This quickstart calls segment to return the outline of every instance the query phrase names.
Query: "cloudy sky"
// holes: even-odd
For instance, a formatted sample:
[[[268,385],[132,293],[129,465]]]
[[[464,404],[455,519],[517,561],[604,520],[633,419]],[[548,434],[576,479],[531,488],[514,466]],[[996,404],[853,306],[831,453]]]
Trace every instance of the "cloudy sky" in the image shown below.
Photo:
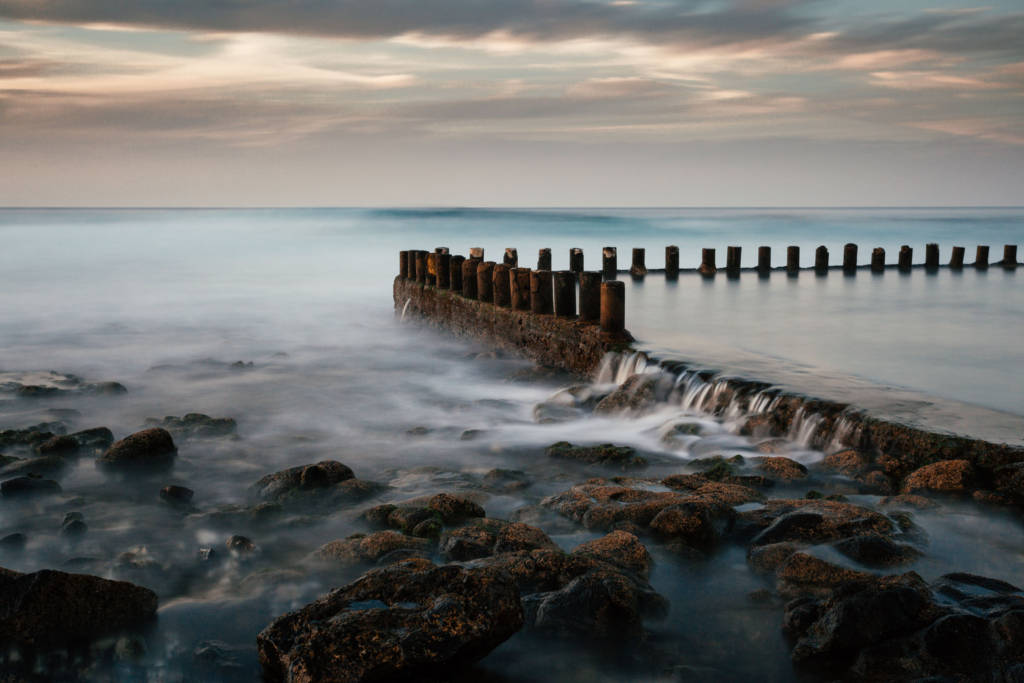
[[[623,206],[1024,205],[1024,9],[1018,0],[996,0],[980,7],[947,0],[115,0],[0,0],[0,205],[436,205]]]

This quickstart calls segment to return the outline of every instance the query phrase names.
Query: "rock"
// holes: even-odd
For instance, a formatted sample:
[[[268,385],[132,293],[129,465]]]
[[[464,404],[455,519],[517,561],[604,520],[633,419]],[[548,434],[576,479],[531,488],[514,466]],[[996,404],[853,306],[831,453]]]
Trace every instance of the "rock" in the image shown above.
[[[775,455],[785,452],[791,448],[792,444],[789,440],[782,438],[769,438],[756,444],[755,449],[760,453]]]
[[[800,544],[789,542],[779,542],[760,546],[751,547],[748,551],[747,559],[748,563],[754,571],[765,574],[774,574],[783,563],[792,555],[804,546]]]
[[[135,433],[114,443],[97,461],[101,466],[113,469],[162,468],[171,466],[177,453],[177,449],[169,432],[161,428],[150,428]]]
[[[646,548],[634,534],[623,531],[616,530],[600,538],[580,544],[571,552],[575,554],[593,557],[603,560],[644,578],[648,578],[652,562],[651,556]]]
[[[1017,503],[1024,503],[1024,461],[998,467],[994,472],[993,477],[997,492],[1006,496]]]
[[[896,488],[892,481],[887,475],[880,471],[875,470],[858,475],[855,479],[862,485],[858,489],[860,493],[874,495],[889,495],[896,492]]]
[[[66,646],[139,625],[155,616],[157,601],[156,594],[148,589],[125,582],[108,580],[94,576],[47,570],[26,574],[0,570],[0,642],[28,646]]]
[[[549,457],[573,460],[589,464],[596,464],[614,466],[623,469],[639,468],[647,465],[646,459],[635,455],[635,449],[629,447],[615,446],[611,444],[605,444],[589,446],[578,446],[563,441],[548,446],[545,452]]]
[[[807,468],[803,465],[789,458],[777,456],[775,457],[764,457],[756,459],[757,465],[757,469],[776,479],[784,481],[791,481],[806,478],[807,474]]]
[[[662,432],[660,441],[671,448],[684,447],[695,440],[693,437],[698,437],[702,432],[702,427],[700,423],[696,422],[679,422],[671,425]]]
[[[540,424],[551,424],[571,421],[579,419],[584,416],[584,412],[578,406],[552,401],[545,401],[534,406],[533,413],[534,420]]]
[[[529,487],[531,483],[526,473],[516,470],[510,470],[497,468],[489,471],[484,475],[483,482],[485,487],[489,490],[504,493],[510,493],[520,491]]]
[[[3,468],[0,472],[0,476],[8,476],[19,475],[41,477],[58,473],[65,469],[69,463],[62,457],[53,455],[19,460]]]
[[[906,477],[902,489],[903,493],[931,492],[950,493],[964,493],[972,489],[975,481],[975,475],[974,468],[968,460],[946,460],[927,465],[916,470]]]
[[[83,516],[80,512],[70,512],[65,515],[62,524],[61,535],[70,538],[78,538],[85,534],[88,529]]]
[[[0,538],[0,548],[10,551],[19,551],[23,549],[27,543],[27,536],[19,532],[12,533]]]
[[[174,435],[183,438],[212,437],[225,436],[234,434],[237,428],[237,422],[231,418],[215,418],[199,413],[189,413],[182,417],[168,416],[160,420],[151,417],[146,420],[147,424],[164,428]]]
[[[451,524],[475,517],[484,517],[486,513],[484,508],[466,496],[462,495],[446,493],[440,493],[431,497],[427,502],[427,507],[437,512],[441,517],[445,524]]]
[[[54,397],[66,393],[67,390],[58,387],[39,385],[23,385],[16,390],[15,394],[18,398],[27,399],[37,399]]]
[[[922,496],[910,494],[902,494],[894,496],[888,496],[881,499],[878,504],[883,507],[930,509],[939,507],[939,504],[929,499]]]
[[[110,447],[114,441],[113,433],[106,427],[97,427],[73,433],[69,436],[76,441],[80,449],[87,450],[97,453],[104,451]]]
[[[869,579],[872,575],[838,566],[803,552],[797,552],[792,554],[781,563],[776,572],[779,592],[784,595],[792,596],[811,593],[825,593],[845,582]]]
[[[663,508],[651,521],[649,527],[663,537],[677,541],[697,550],[706,551],[715,545],[726,528],[731,516],[719,514],[721,510],[704,503],[689,501]]]
[[[65,430],[62,423],[56,422],[52,423],[43,423],[23,429],[14,429],[0,430],[0,447],[26,447],[34,449],[38,445],[50,439],[56,434],[63,434]]]
[[[450,561],[466,561],[503,553],[537,549],[556,549],[557,545],[540,529],[523,523],[483,518],[478,518],[459,528],[445,533],[440,540],[439,551],[444,558]]]
[[[7,498],[24,497],[35,495],[53,494],[61,492],[61,486],[56,482],[51,480],[43,479],[37,477],[19,476],[0,483],[0,495]]]
[[[63,435],[61,436],[55,436],[39,444],[36,448],[37,452],[44,456],[48,455],[55,456],[66,456],[73,455],[80,447],[79,442],[71,436]]]
[[[437,674],[449,675],[458,668],[479,660],[520,629],[524,619],[516,586],[502,572],[487,568],[463,568],[453,565],[438,567],[424,560],[413,560],[369,572],[355,582],[334,591],[299,610],[276,619],[256,637],[260,660],[266,681],[314,681],[329,683],[429,678]]]
[[[814,544],[834,541],[848,537],[872,533],[889,534],[894,531],[894,525],[887,517],[867,508],[844,502],[821,500],[792,500],[774,499],[767,502],[762,509],[741,513],[740,517],[743,522],[768,525],[753,538],[753,545],[765,545],[787,541]]]
[[[318,559],[326,560],[343,567],[365,564],[397,562],[412,557],[427,557],[433,551],[434,543],[428,540],[388,530],[367,534],[356,534],[346,539],[333,541],[320,547],[314,554]]]
[[[656,398],[655,389],[657,382],[657,376],[645,374],[631,376],[619,387],[596,404],[594,414],[613,414],[625,412],[637,413],[649,409],[655,402]]]
[[[354,478],[354,473],[348,466],[336,461],[321,461],[321,462],[289,468],[263,477],[253,486],[262,498],[281,502],[322,492],[334,485]]]
[[[186,487],[174,485],[167,485],[162,488],[160,492],[160,498],[166,502],[180,504],[186,504],[190,503],[194,495],[194,491]]]
[[[105,381],[103,382],[91,383],[82,387],[82,392],[87,394],[109,396],[127,393],[127,388],[119,382],[113,381]]]
[[[242,554],[253,552],[256,548],[255,543],[247,537],[240,535],[232,535],[225,541],[225,547],[231,552]]]
[[[898,543],[878,534],[866,534],[845,539],[836,543],[832,546],[844,555],[868,567],[882,568],[896,566],[913,562],[922,555],[918,550],[909,545]]]
[[[872,465],[872,458],[864,452],[853,449],[846,449],[826,456],[822,462],[823,467],[840,473],[850,477],[854,477],[868,470]]]

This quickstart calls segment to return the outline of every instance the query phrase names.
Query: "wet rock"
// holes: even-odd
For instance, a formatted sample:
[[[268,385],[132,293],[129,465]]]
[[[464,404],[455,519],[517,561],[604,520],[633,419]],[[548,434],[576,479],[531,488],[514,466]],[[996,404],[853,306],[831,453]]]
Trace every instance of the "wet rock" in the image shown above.
[[[860,483],[859,490],[860,493],[875,495],[889,495],[896,492],[896,487],[893,482],[887,475],[880,471],[875,470],[858,475],[855,479]]]
[[[853,449],[846,449],[826,456],[822,462],[822,466],[827,469],[832,470],[850,477],[856,476],[868,470],[872,465],[872,458],[866,453]]]
[[[466,561],[503,553],[537,549],[556,549],[557,545],[540,529],[523,523],[483,518],[472,520],[464,526],[445,533],[440,540],[439,549],[443,558],[452,561]]]
[[[53,455],[19,460],[4,467],[0,472],[0,476],[12,476],[19,475],[40,477],[57,474],[66,468],[69,463],[62,457]]]
[[[993,475],[997,492],[1008,497],[1013,501],[1019,504],[1024,502],[1024,461],[997,467]]]
[[[846,582],[869,579],[871,575],[866,573],[841,567],[803,552],[796,552],[784,560],[776,571],[779,592],[784,595],[791,596],[806,594],[816,594],[827,593],[832,589]]]
[[[307,496],[311,493],[320,493],[334,485],[354,478],[354,473],[348,466],[336,461],[321,461],[321,462],[289,468],[263,477],[254,486],[258,494],[264,499],[282,502]]]
[[[695,440],[691,437],[699,437],[702,432],[702,425],[697,422],[688,421],[673,424],[663,431],[661,438],[662,443],[672,448],[682,447]]]
[[[903,493],[931,492],[950,493],[963,493],[969,491],[973,486],[976,478],[973,465],[968,460],[946,460],[927,465],[914,471],[905,479],[902,489]]]
[[[173,463],[177,450],[170,433],[161,428],[150,428],[135,433],[114,443],[97,461],[101,466],[113,469],[159,468],[169,467]]]
[[[319,560],[326,560],[339,566],[353,566],[361,564],[389,563],[403,560],[413,557],[428,557],[434,549],[434,543],[427,539],[410,536],[389,530],[367,534],[356,534],[345,539],[330,542],[320,547],[314,554]]]
[[[71,436],[65,435],[52,437],[41,443],[36,448],[38,453],[45,456],[56,456],[63,457],[72,455],[76,453],[80,446],[79,442]]]
[[[792,555],[804,547],[800,544],[789,542],[780,542],[761,546],[756,546],[749,549],[747,557],[748,563],[754,571],[764,574],[774,574],[783,563]]]
[[[632,376],[610,394],[597,403],[594,409],[595,414],[612,414],[624,412],[638,413],[648,409],[653,406],[656,400],[656,392],[657,376],[644,374]]]
[[[468,497],[463,495],[446,493],[440,493],[431,497],[427,502],[427,507],[437,512],[441,517],[445,524],[451,524],[475,517],[484,517],[486,513],[483,507]]]
[[[157,608],[157,596],[148,589],[125,582],[112,581],[94,576],[47,570],[26,574],[0,570],[0,643],[33,646],[65,646],[136,626],[152,618]]]
[[[743,436],[748,436],[763,437],[772,435],[775,430],[775,426],[772,417],[767,414],[760,414],[749,417],[744,421],[739,430],[739,434]]]
[[[883,568],[896,566],[910,563],[922,556],[921,552],[909,545],[897,543],[886,537],[876,534],[868,534],[842,540],[834,544],[834,548],[844,555],[868,567]]]
[[[186,504],[190,503],[194,495],[194,491],[186,487],[175,485],[167,485],[162,488],[160,492],[160,498],[166,502],[180,504]]]
[[[791,481],[806,478],[807,474],[807,468],[803,465],[789,458],[779,456],[774,457],[765,457],[757,459],[757,469],[767,474],[773,478],[784,481]]]
[[[616,530],[600,538],[580,544],[572,550],[573,554],[588,556],[603,560],[644,578],[648,578],[653,559],[646,548],[634,534],[623,531]]]
[[[926,509],[939,508],[939,504],[929,499],[922,496],[910,494],[900,494],[902,495],[889,496],[882,498],[878,504],[883,507]]]
[[[698,550],[708,550],[716,544],[729,522],[729,515],[723,520],[714,507],[707,504],[696,502],[684,502],[663,509],[652,519],[649,525],[651,529],[664,538],[671,539]]]
[[[18,398],[25,399],[38,399],[55,397],[67,393],[67,390],[58,387],[42,385],[22,385],[14,392]]]
[[[865,507],[843,502],[823,500],[791,500],[775,499],[767,501],[762,509],[741,513],[741,521],[757,526],[764,524],[764,528],[753,538],[752,545],[764,545],[788,541],[811,544],[835,541],[843,538],[873,533],[890,534],[895,530],[892,521],[883,515]]]
[[[84,520],[84,516],[79,512],[70,512],[65,514],[64,518],[62,522],[61,535],[67,538],[78,538],[85,534],[88,529],[88,527]]]
[[[61,493],[61,487],[57,482],[36,477],[20,476],[0,482],[0,495],[7,498],[23,497]]]
[[[91,395],[110,396],[124,394],[128,391],[126,387],[120,383],[115,381],[104,381],[85,385],[81,388],[82,392]]]
[[[235,433],[238,425],[233,418],[216,418],[200,413],[190,413],[181,417],[171,416],[164,417],[161,421],[155,418],[147,418],[146,424],[164,428],[176,437],[187,438],[228,436]]]
[[[485,487],[490,490],[503,493],[510,493],[520,491],[529,487],[531,483],[527,475],[521,471],[496,468],[489,471],[484,475],[483,482]]]
[[[50,439],[57,434],[63,434],[65,430],[61,423],[43,423],[23,429],[12,429],[0,430],[0,448],[29,448],[34,450],[36,446]]]
[[[792,445],[789,440],[782,438],[771,438],[762,441],[756,444],[755,448],[758,452],[771,455],[775,455],[786,452]]]
[[[4,467],[12,463],[17,462],[22,459],[17,457],[11,456],[7,456],[1,453],[0,454],[0,468]]]
[[[478,429],[467,429],[462,432],[460,436],[460,440],[465,441],[475,440],[485,433],[484,430]]]
[[[693,490],[698,489],[712,481],[705,476],[698,474],[691,474],[683,473],[671,475],[662,479],[660,483],[666,487],[678,490]]]
[[[11,551],[19,551],[23,549],[27,543],[27,536],[19,532],[12,533],[0,538],[0,549]]]
[[[114,436],[110,429],[106,427],[97,427],[69,434],[70,438],[74,439],[78,445],[79,449],[97,453],[103,452],[113,444],[114,440]]]
[[[325,683],[400,679],[424,679],[439,675],[449,675],[459,667],[477,661],[515,633],[523,625],[523,613],[516,587],[504,573],[488,568],[463,568],[453,565],[438,567],[419,559],[369,572],[353,583],[332,592],[301,609],[278,618],[256,637],[265,681],[317,681]]]
[[[534,420],[540,424],[551,424],[571,421],[579,419],[584,416],[584,412],[578,406],[552,401],[547,401],[535,405],[533,411]]]
[[[541,504],[589,528],[610,531],[620,522],[631,522],[645,528],[663,508],[686,501],[686,496],[682,493],[653,491],[618,485],[599,479],[588,482],[544,499]]]
[[[244,554],[252,552],[256,549],[256,545],[252,540],[245,536],[239,535],[232,535],[226,540],[225,545],[228,551],[240,554]]]
[[[589,464],[597,464],[617,467],[623,470],[647,466],[647,461],[643,458],[636,455],[635,448],[604,444],[588,446],[579,446],[563,441],[548,446],[545,452],[549,457],[572,460]]]

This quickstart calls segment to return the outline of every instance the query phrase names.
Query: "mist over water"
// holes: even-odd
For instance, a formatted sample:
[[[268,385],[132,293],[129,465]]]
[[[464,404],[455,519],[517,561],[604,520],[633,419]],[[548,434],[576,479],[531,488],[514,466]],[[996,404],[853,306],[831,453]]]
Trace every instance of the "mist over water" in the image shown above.
[[[660,267],[665,244],[679,244],[683,268],[695,266],[701,247],[741,244],[749,266],[760,244],[772,245],[779,266],[787,244],[800,244],[808,266],[816,244],[827,244],[836,263],[846,241],[859,243],[863,262],[878,245],[894,259],[900,243],[912,244],[922,261],[924,243],[938,241],[945,263],[952,244],[990,243],[996,261],[1004,243],[1024,243],[1024,211],[1004,210],[327,210],[0,210],[0,382],[45,383],[55,379],[28,371],[71,373],[89,381],[118,380],[129,392],[118,396],[67,395],[33,402],[0,393],[0,430],[60,419],[70,431],[104,425],[119,438],[145,427],[147,418],[198,412],[238,420],[236,437],[179,439],[176,466],[164,475],[121,480],[82,458],[59,474],[62,495],[20,502],[0,501],[0,536],[17,531],[30,539],[22,552],[0,549],[0,566],[22,571],[53,567],[130,580],[152,588],[161,598],[160,614],[143,660],[109,665],[122,680],[252,679],[257,672],[254,637],[270,620],[359,575],[357,570],[329,571],[311,565],[307,556],[320,545],[368,529],[358,513],[373,505],[445,490],[476,490],[484,474],[495,467],[526,471],[533,483],[523,491],[489,496],[487,516],[501,518],[599,473],[549,462],[542,448],[556,441],[633,445],[652,459],[643,476],[664,477],[698,456],[756,452],[730,423],[675,403],[638,418],[584,416],[555,424],[536,422],[534,407],[558,398],[569,377],[533,373],[530,365],[395,320],[390,291],[400,249],[483,246],[492,260],[514,245],[523,265],[533,265],[539,247],[552,247],[555,269],[568,267],[568,248],[583,247],[587,269],[598,270],[601,246],[619,246],[619,268],[628,268],[630,247],[646,247],[648,267]],[[987,272],[843,275],[724,279],[709,284],[685,275],[675,286],[652,274],[643,284],[627,282],[627,324],[642,347],[803,388],[824,388],[922,417],[957,413],[964,431],[1024,415],[1024,400],[1013,368],[1021,367],[1024,304],[1019,275],[994,268]],[[734,548],[696,566],[651,545],[657,564],[651,583],[674,603],[663,631],[699,664],[722,665],[729,655],[707,642],[749,641],[748,655],[729,664],[737,675],[780,681],[794,678],[775,614],[750,604],[745,594],[764,585]],[[343,461],[361,478],[391,486],[380,497],[323,515],[288,514],[270,524],[237,513],[236,506],[252,502],[251,484],[267,473],[324,459]],[[918,521],[936,540],[918,570],[928,578],[959,568],[1024,583],[1020,525],[967,508],[952,515],[924,512]],[[467,680],[627,680],[635,662],[606,662],[517,635],[482,662]],[[157,492],[168,483],[195,489],[194,508],[186,515],[161,503]],[[598,535],[557,519],[544,529],[566,549]],[[235,667],[208,669],[194,654],[207,641],[221,641]],[[81,512],[90,530],[78,541],[60,536],[61,518],[70,511]],[[252,537],[259,550],[251,557],[226,553],[223,542],[232,533]],[[699,425],[699,436],[668,444],[665,430],[683,419]],[[824,454],[794,439],[785,454],[803,463],[816,463]],[[195,559],[202,548],[215,548],[222,559],[203,563]],[[690,617],[723,608],[705,623]]]

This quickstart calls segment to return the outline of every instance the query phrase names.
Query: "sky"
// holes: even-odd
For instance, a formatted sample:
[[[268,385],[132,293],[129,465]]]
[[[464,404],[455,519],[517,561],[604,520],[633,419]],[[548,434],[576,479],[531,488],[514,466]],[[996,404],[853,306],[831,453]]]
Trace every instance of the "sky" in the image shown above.
[[[998,0],[979,6],[948,0],[0,0],[0,206],[927,206],[1024,204],[1024,7],[1019,0]]]

